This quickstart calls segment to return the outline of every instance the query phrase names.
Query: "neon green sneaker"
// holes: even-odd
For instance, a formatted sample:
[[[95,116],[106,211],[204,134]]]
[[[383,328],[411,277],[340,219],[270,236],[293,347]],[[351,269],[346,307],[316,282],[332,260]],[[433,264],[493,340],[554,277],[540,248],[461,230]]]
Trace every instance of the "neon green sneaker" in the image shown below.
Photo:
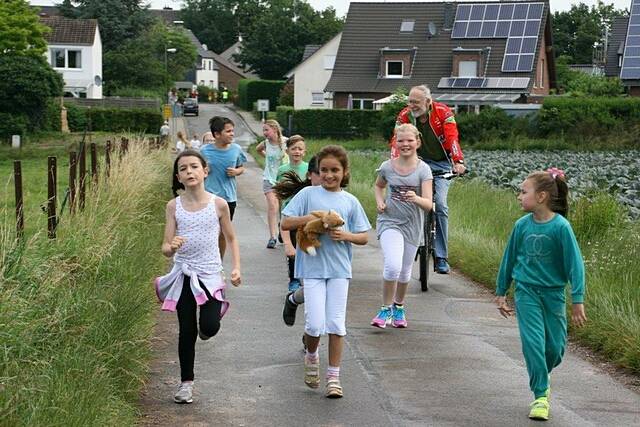
[[[530,410],[529,417],[530,419],[541,420],[548,420],[549,416],[550,406],[546,397],[540,397],[533,402],[530,406]]]

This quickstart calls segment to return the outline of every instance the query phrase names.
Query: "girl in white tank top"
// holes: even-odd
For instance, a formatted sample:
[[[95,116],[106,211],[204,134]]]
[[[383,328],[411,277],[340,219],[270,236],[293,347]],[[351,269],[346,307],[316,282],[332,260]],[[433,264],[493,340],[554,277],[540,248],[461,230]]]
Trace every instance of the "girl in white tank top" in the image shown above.
[[[162,251],[165,256],[173,258],[173,267],[169,273],[155,280],[156,291],[164,311],[178,311],[179,329],[179,351],[181,370],[181,384],[173,399],[178,403],[192,403],[193,368],[197,335],[202,339],[208,339],[217,333],[221,319],[229,306],[224,296],[225,284],[219,246],[219,233],[223,234],[232,255],[232,269],[230,277],[232,285],[239,286],[241,282],[239,247],[231,221],[229,209],[225,200],[204,191],[204,180],[208,173],[207,162],[198,151],[186,150],[178,155],[174,163],[173,192],[177,196],[177,189],[184,189],[183,194],[167,202],[165,231]],[[200,318],[199,331],[196,322],[196,311],[200,306]]]

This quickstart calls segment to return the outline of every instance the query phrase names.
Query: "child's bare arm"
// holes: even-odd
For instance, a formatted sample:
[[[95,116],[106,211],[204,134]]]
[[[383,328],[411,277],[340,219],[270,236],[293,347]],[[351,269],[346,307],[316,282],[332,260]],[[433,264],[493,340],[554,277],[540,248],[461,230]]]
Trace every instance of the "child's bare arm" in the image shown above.
[[[514,312],[514,309],[509,306],[506,300],[506,296],[499,296],[495,298],[495,303],[496,303],[498,307],[497,307],[501,315],[506,318],[510,317]]]
[[[573,303],[572,306],[572,323],[578,327],[582,327],[586,323],[587,319],[585,312],[583,303]]]
[[[281,235],[284,246],[285,254],[287,256],[295,256],[295,249],[291,238],[291,234],[289,230],[284,230],[281,225]]]
[[[166,210],[166,216],[164,236],[163,243],[161,249],[162,253],[167,257],[173,256],[178,249],[183,245],[186,239],[180,236],[175,236],[176,229],[177,227],[175,217],[176,204],[175,199],[173,199],[167,203]]]
[[[368,242],[368,232],[353,233],[340,229],[333,229],[328,232],[331,239],[335,241],[347,241],[359,245],[366,245]]]
[[[217,197],[216,202],[216,209],[219,214],[220,227],[226,241],[227,248],[231,248],[232,258],[232,263],[231,282],[233,286],[239,286],[241,283],[241,277],[240,254],[239,246],[232,223],[231,223],[229,207],[223,199]]]
[[[378,176],[375,182],[374,188],[374,192],[376,201],[376,205],[378,213],[382,213],[386,209],[385,196],[385,192],[387,184],[386,180]]]
[[[298,227],[306,225],[306,223],[317,218],[314,215],[310,214],[304,216],[283,216],[281,223],[281,228],[284,230],[296,230]]]
[[[258,154],[259,154],[263,157],[265,157],[265,141],[261,141],[256,147],[256,150]]]

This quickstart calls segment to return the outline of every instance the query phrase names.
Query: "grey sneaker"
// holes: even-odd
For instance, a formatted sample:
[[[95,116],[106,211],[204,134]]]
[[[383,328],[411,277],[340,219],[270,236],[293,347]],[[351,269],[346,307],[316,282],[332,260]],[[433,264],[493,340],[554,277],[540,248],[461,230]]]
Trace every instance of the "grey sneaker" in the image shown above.
[[[178,389],[178,390],[174,396],[174,402],[181,404],[187,404],[193,402],[192,394],[193,382],[182,382]]]

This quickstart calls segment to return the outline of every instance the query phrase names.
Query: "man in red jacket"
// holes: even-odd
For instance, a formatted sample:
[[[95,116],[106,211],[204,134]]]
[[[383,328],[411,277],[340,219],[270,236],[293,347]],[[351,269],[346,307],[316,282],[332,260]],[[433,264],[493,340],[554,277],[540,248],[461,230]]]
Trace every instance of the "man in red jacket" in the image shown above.
[[[396,120],[396,126],[406,123],[411,123],[416,126],[421,133],[421,145],[418,150],[418,154],[430,167],[433,172],[453,170],[456,174],[462,174],[466,170],[462,151],[459,144],[457,126],[453,111],[445,104],[433,101],[430,90],[427,86],[422,85],[413,87],[409,92],[408,106],[399,113]],[[448,212],[447,197],[450,181],[437,176],[434,177],[436,210],[436,237],[435,241],[436,271],[441,274],[447,274],[450,270],[448,263]],[[391,155],[394,159],[399,155],[396,145],[395,132],[390,141]]]

